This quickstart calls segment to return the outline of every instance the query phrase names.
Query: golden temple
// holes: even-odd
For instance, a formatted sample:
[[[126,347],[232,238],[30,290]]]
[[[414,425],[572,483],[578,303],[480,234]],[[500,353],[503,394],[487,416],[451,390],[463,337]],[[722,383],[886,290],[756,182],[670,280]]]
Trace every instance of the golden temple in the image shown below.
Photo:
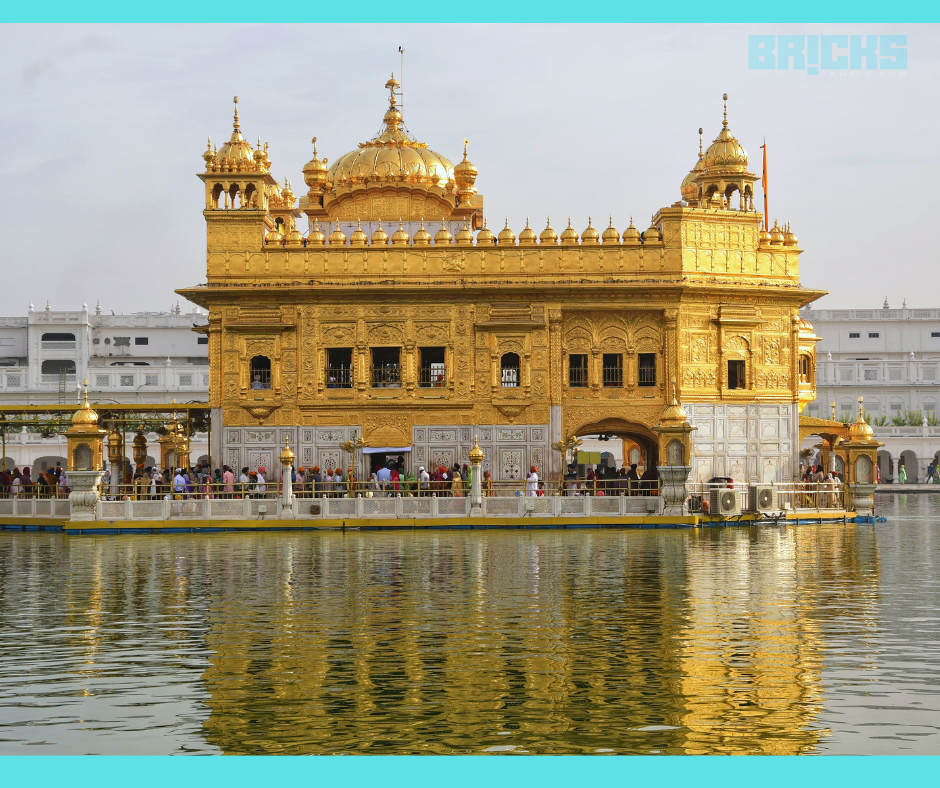
[[[749,171],[748,154],[729,128],[727,105],[718,135],[681,182],[679,201],[655,211],[647,227],[596,226],[555,228],[490,231],[465,140],[463,159],[455,165],[407,132],[398,102],[399,84],[392,76],[381,133],[330,163],[316,152],[302,170],[307,192],[297,200],[288,181],[275,180],[267,144],[252,147],[242,135],[237,103],[231,139],[203,153],[207,236],[207,282],[177,291],[209,311],[211,456],[234,467],[273,465],[286,438],[296,450],[298,466],[347,467],[342,443],[362,439],[373,449],[406,454],[411,467],[466,463],[475,437],[484,453],[483,467],[498,480],[516,480],[533,464],[543,479],[559,479],[565,458],[550,446],[570,436],[604,433],[635,441],[643,450],[645,464],[659,462],[655,428],[663,419],[671,379],[696,431],[690,459],[693,481],[720,475],[762,482],[791,480],[798,469],[799,411],[815,397],[815,335],[798,310],[825,293],[800,285],[798,241],[787,225],[769,224],[755,206],[754,187],[761,177]]]

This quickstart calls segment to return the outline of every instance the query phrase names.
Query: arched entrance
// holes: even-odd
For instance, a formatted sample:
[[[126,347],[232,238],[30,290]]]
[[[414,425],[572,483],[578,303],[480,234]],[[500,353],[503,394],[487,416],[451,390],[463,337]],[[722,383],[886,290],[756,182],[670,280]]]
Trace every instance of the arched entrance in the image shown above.
[[[659,465],[657,436],[647,426],[617,418],[609,418],[582,425],[572,433],[574,437],[582,438],[602,435],[622,442],[622,462],[629,466],[631,462],[631,454],[634,458],[638,453],[641,460],[638,464],[641,472],[647,467],[655,467]]]

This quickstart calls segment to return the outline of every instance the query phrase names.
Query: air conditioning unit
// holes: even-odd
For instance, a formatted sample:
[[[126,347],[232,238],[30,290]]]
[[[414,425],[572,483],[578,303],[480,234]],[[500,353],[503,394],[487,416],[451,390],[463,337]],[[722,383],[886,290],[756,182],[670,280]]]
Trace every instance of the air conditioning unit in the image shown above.
[[[741,509],[740,490],[728,488],[710,489],[710,514],[725,517],[740,515],[742,510]]]
[[[773,512],[773,514],[782,510],[778,503],[778,492],[776,488],[770,485],[751,485],[749,489],[749,506],[750,510],[761,513]]]

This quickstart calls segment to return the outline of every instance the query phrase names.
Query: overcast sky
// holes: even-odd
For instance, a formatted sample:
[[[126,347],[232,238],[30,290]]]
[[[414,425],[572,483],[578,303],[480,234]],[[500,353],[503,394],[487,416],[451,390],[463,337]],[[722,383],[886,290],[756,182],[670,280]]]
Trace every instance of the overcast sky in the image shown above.
[[[720,130],[723,91],[730,93],[729,126],[749,152],[752,172],[760,173],[760,144],[765,136],[770,154],[771,217],[790,222],[800,241],[802,283],[832,292],[817,307],[877,307],[886,295],[893,306],[940,307],[936,209],[940,184],[939,29],[931,26],[699,26],[695,25],[339,26],[299,25],[258,26],[6,26],[0,29],[0,169],[4,186],[0,228],[5,276],[0,301],[0,315],[25,315],[29,302],[67,310],[100,301],[104,311],[163,311],[178,300],[172,290],[205,280],[204,193],[199,179],[207,134],[219,145],[231,134],[232,96],[239,95],[242,129],[249,141],[268,140],[275,178],[290,178],[298,195],[304,192],[301,168],[311,155],[311,136],[331,162],[377,132],[387,103],[384,82],[399,69],[398,45],[406,48],[403,79],[405,120],[413,135],[456,162],[467,136],[491,227],[501,226],[506,215],[517,235],[528,215],[539,232],[549,214],[558,229],[570,215],[580,233],[591,214],[600,229],[611,215],[622,232],[632,215],[642,230],[658,208],[679,199],[679,183],[696,161],[699,125],[705,128],[706,145]],[[747,36],[753,34],[908,34],[908,71],[838,71],[811,77],[804,71],[748,71]]]

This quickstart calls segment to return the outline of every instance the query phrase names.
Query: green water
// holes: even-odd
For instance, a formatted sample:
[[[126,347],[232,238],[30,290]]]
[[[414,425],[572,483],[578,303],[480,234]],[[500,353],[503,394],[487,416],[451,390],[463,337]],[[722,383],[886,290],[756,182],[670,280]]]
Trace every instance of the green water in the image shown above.
[[[40,533],[0,533],[0,753],[934,753],[940,747],[940,496],[883,496],[878,504],[889,523],[701,530],[433,531],[77,537]]]

